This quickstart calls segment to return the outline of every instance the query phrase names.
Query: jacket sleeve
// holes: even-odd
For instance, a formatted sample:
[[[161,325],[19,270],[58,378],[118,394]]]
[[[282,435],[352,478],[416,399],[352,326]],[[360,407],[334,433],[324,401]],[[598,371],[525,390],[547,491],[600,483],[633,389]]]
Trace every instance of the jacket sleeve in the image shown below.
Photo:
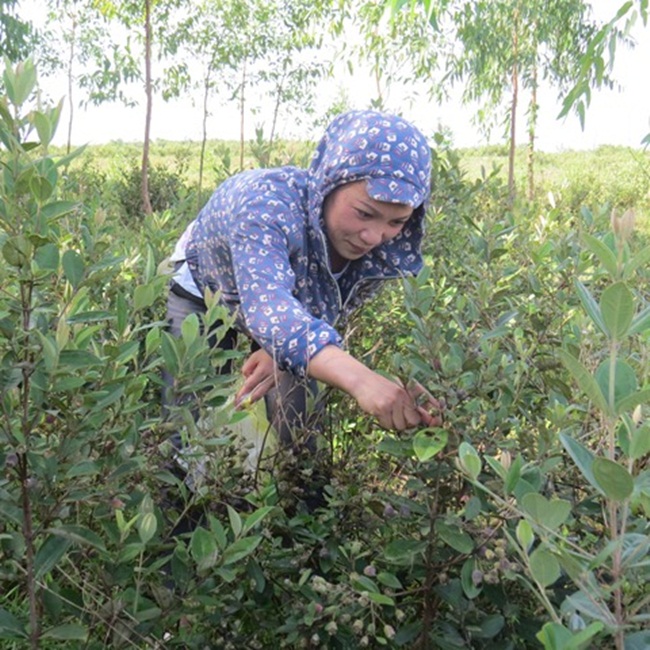
[[[293,252],[290,242],[295,234],[288,223],[264,211],[253,210],[239,215],[230,236],[231,259],[240,300],[240,313],[250,334],[276,361],[279,367],[299,376],[306,376],[308,361],[324,347],[333,344],[341,347],[342,339],[332,326],[312,314],[293,294],[296,278],[291,263],[291,256],[301,254],[297,246]]]

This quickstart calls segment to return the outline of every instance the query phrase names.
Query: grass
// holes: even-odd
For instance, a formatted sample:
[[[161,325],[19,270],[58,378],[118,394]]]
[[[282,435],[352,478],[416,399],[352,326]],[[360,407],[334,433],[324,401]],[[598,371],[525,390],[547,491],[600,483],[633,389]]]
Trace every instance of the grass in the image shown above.
[[[641,228],[650,233],[650,152],[627,147],[602,146],[590,151],[568,151],[556,153],[536,152],[534,162],[535,201],[541,205],[548,205],[551,194],[553,203],[575,214],[585,205],[595,211],[605,206],[623,210],[634,207]],[[143,145],[139,143],[112,142],[108,144],[88,146],[73,164],[73,168],[99,171],[110,179],[118,177],[127,169],[140,168]],[[163,167],[180,176],[188,187],[197,187],[199,177],[200,143],[158,140],[151,143],[150,162],[153,167]],[[312,142],[278,141],[270,152],[263,141],[247,141],[244,155],[244,169],[258,167],[263,163],[272,166],[291,164],[307,166],[313,148]],[[204,167],[203,190],[208,193],[225,178],[241,169],[238,141],[209,140],[206,145]],[[477,179],[497,169],[497,175],[506,182],[508,166],[508,150],[505,145],[459,149],[460,165],[469,180]],[[526,196],[528,185],[528,156],[526,146],[516,150],[515,171],[516,183],[520,196]],[[52,152],[63,154],[64,148]]]

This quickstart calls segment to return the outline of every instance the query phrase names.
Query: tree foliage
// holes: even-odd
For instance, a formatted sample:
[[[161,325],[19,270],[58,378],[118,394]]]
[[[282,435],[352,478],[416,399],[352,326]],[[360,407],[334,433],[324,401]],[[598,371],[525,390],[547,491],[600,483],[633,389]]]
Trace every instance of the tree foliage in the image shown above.
[[[7,58],[11,61],[17,62],[23,59],[27,56],[36,36],[33,28],[30,22],[20,17],[17,6],[17,0],[0,0],[0,55]]]

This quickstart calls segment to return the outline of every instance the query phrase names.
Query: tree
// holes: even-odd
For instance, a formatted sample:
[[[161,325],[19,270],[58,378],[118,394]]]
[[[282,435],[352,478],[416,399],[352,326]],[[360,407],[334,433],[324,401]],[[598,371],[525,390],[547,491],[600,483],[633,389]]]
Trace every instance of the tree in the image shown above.
[[[446,45],[443,35],[436,29],[432,30],[429,21],[431,14],[427,13],[426,3],[412,3],[407,10],[390,13],[384,0],[367,0],[347,16],[350,32],[361,35],[361,38],[344,39],[343,54],[351,71],[358,62],[368,65],[375,85],[375,93],[369,102],[372,107],[380,110],[388,108],[391,87],[398,83],[404,88],[413,88],[413,94],[409,99],[416,97],[424,79],[430,82],[425,89],[428,96],[442,98],[444,91],[440,79],[436,80],[434,76]],[[396,3],[388,2],[396,8],[404,6],[403,2]],[[446,3],[441,1],[443,8]]]
[[[612,19],[600,27],[593,35],[579,60],[579,68],[572,88],[566,93],[559,118],[563,117],[573,110],[578,115],[582,127],[584,127],[586,110],[590,104],[592,90],[611,85],[611,79],[609,75],[613,70],[617,48],[620,42],[631,44],[629,37],[630,30],[639,19],[645,27],[648,23],[648,0],[629,0],[620,7]],[[641,142],[650,145],[650,132]]]
[[[328,0],[318,2],[275,0],[269,2],[238,0],[215,0],[198,3],[190,16],[178,25],[177,41],[184,43],[177,64],[168,68],[163,93],[165,97],[173,97],[192,88],[200,87],[202,98],[202,140],[199,169],[199,202],[202,188],[205,151],[208,134],[207,124],[215,94],[223,102],[238,102],[240,118],[239,143],[239,169],[244,167],[245,124],[249,109],[248,88],[255,84],[257,100],[270,96],[273,100],[269,141],[263,146],[266,158],[270,152],[277,134],[278,117],[282,108],[296,107],[308,113],[313,102],[313,90],[318,80],[326,73],[327,65],[320,52],[315,56],[312,52],[321,45],[326,19],[334,12],[335,3]]]
[[[30,22],[24,20],[18,17],[16,12],[17,0],[0,0],[0,55],[6,57],[11,61],[18,61],[27,57],[31,46],[36,35]]]
[[[496,0],[492,2],[470,2],[463,0],[453,9],[452,18],[461,49],[447,61],[451,82],[465,84],[464,100],[484,102],[479,114],[480,122],[490,128],[501,113],[506,93],[511,93],[503,122],[509,133],[509,155],[508,184],[511,200],[515,193],[514,164],[516,145],[516,118],[522,87],[530,93],[528,116],[529,138],[529,194],[534,189],[533,159],[536,119],[539,99],[539,78],[545,79],[561,93],[576,77],[581,54],[595,31],[595,25],[589,19],[589,9],[583,0]]]
[[[67,151],[71,150],[75,109],[88,103],[98,104],[105,101],[118,100],[127,104],[132,103],[123,90],[123,85],[138,78],[139,73],[135,60],[123,56],[113,37],[111,25],[111,16],[102,12],[99,5],[78,0],[50,0],[48,4],[48,20],[37,52],[40,71],[65,69],[69,113],[67,135]],[[81,98],[77,94],[78,90],[82,91]]]

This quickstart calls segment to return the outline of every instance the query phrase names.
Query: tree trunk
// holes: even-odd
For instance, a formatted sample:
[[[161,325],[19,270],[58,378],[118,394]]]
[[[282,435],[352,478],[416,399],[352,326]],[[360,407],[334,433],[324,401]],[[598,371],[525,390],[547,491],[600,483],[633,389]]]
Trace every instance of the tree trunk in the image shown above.
[[[69,57],[67,69],[68,91],[68,98],[70,114],[68,124],[66,153],[69,154],[71,150],[72,132],[74,110],[73,93],[73,68],[75,51],[75,47],[77,20],[76,16],[71,16],[72,22],[70,36],[70,42]]]
[[[537,80],[537,65],[534,63],[532,74],[532,88],[528,119],[529,125],[528,133],[529,137],[528,148],[528,199],[532,201],[535,189],[534,170],[535,146],[535,138],[537,118],[538,111],[537,96],[538,85]]]
[[[151,124],[152,108],[152,86],[151,63],[152,36],[151,31],[151,0],[145,0],[145,76],[146,108],[145,131],[143,147],[142,168],[141,167],[142,176],[141,191],[142,205],[145,215],[151,215],[153,211],[151,204],[149,193],[148,173],[149,165],[150,129]]]
[[[519,16],[518,9],[515,9],[513,24],[513,61],[511,77],[512,85],[512,100],[510,112],[510,146],[509,155],[508,184],[509,198],[511,205],[514,201],[515,195],[515,184],[514,173],[516,142],[516,113],[518,98],[518,28]]]
[[[202,185],[204,169],[205,152],[207,141],[207,120],[209,113],[208,104],[210,85],[210,69],[208,69],[204,81],[203,111],[202,124],[202,137],[200,153],[199,168],[198,190],[197,205],[197,211],[201,209],[202,197]]]
[[[284,73],[276,88],[276,99],[274,107],[271,130],[269,138],[269,158],[270,156],[272,147],[273,147],[277,125],[278,116],[282,98],[283,89],[285,78]]]
[[[244,135],[245,125],[245,96],[246,76],[247,72],[245,59],[243,63],[242,79],[240,93],[240,166],[239,164],[240,170],[244,170],[244,155],[245,139]]]

